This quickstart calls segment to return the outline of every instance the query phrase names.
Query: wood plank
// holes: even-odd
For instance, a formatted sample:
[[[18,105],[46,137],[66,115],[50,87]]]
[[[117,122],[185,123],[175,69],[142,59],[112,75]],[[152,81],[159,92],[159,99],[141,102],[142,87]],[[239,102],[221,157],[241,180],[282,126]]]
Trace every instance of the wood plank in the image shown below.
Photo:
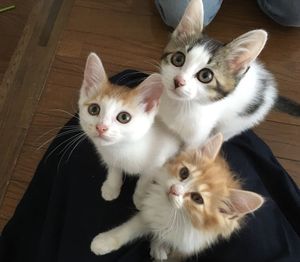
[[[43,89],[45,81],[54,53],[59,36],[72,5],[72,0],[68,1],[64,1],[61,9],[52,31],[47,46],[39,46],[39,38],[45,24],[53,22],[46,18],[53,0],[51,1],[39,1],[32,11],[30,23],[26,28],[30,28],[30,33],[25,37],[26,43],[21,45],[23,49],[17,49],[15,57],[20,57],[16,66],[17,68],[9,71],[14,72],[12,81],[4,81],[5,84],[10,83],[6,87],[8,91],[0,114],[0,145],[1,155],[5,155],[0,163],[0,169],[2,173],[0,177],[0,202],[2,201],[7,183],[10,177],[17,158],[22,146],[25,134],[30,124],[33,113]],[[7,79],[11,76],[8,73]]]
[[[1,233],[8,221],[9,220],[5,218],[1,218],[0,216],[0,233]]]
[[[53,116],[63,117],[67,117],[71,118],[70,114],[74,114],[79,110],[77,105],[79,97],[79,88],[72,88],[60,85],[55,85],[49,83],[42,96],[38,106],[36,112],[47,114]],[[59,89],[59,97],[57,93]]]
[[[27,183],[11,180],[8,185],[7,191],[6,192],[5,197],[0,209],[0,218],[6,221],[8,221],[13,215],[18,204],[20,199],[21,199],[27,188]],[[2,231],[2,228],[0,228],[0,231]]]
[[[61,39],[59,42],[58,47],[56,53],[56,55],[60,56],[76,58],[80,58],[82,48],[88,34],[89,33],[86,33],[74,31],[65,30],[62,35]]]
[[[133,15],[137,13],[150,16],[154,14],[158,17],[158,14],[155,7],[151,2],[152,1],[141,1],[141,2],[136,0],[132,1],[133,0],[117,1],[110,1],[86,0],[76,0],[74,4],[74,6],[78,6],[92,9],[105,10],[107,9],[116,12],[120,12],[125,13],[129,15]]]
[[[298,117],[291,116],[287,114],[279,112],[277,112],[274,110],[273,110],[268,114],[267,119],[267,120],[275,122],[278,122],[287,124],[291,125],[300,126],[300,118]]]
[[[299,138],[300,134],[300,129],[298,126],[279,123],[269,121],[265,121],[253,130],[270,146],[275,156],[278,157],[292,160],[296,161],[300,161],[300,142]]]
[[[50,115],[42,113],[36,113],[32,120],[32,123],[28,132],[24,145],[29,145],[36,148],[47,148],[52,139],[71,117],[70,115],[61,112],[61,116],[55,115]]]
[[[53,1],[52,2],[49,11],[48,16],[40,33],[39,38],[39,46],[47,46],[54,27],[55,22],[56,24],[57,17],[61,8],[63,1],[59,0],[55,0]]]
[[[46,148],[40,148],[34,147],[30,145],[24,145],[21,152],[15,168],[13,173],[11,179],[15,180],[29,184],[34,174],[36,169],[39,162],[42,158],[46,150]]]
[[[5,72],[9,65],[10,60],[18,43],[31,10],[37,1],[35,0],[30,0],[26,1],[20,0],[15,0],[13,4],[17,7],[16,8],[7,12],[1,13],[0,20],[1,43],[0,44],[1,48],[0,49],[0,84]],[[10,0],[1,0],[1,7],[8,6],[12,4]],[[2,93],[5,90],[0,90],[0,101],[3,101]]]
[[[277,158],[278,160],[281,164],[286,170],[290,175],[299,187],[300,187],[300,162],[298,161],[288,160],[290,159]]]
[[[50,84],[54,84],[60,86],[58,85],[69,87],[73,87],[79,90],[80,87],[82,83],[83,77],[83,72],[85,63],[85,59],[75,58],[56,55],[55,60],[54,60],[51,72],[49,73],[48,82]]]
[[[8,94],[14,84],[16,77],[17,72],[18,74],[20,64],[22,60],[23,54],[25,51],[32,36],[34,28],[39,12],[41,8],[41,3],[36,3],[32,8],[27,22],[21,35],[17,41],[17,45],[16,45],[14,37],[10,37],[11,42],[3,43],[3,48],[5,53],[6,50],[8,57],[9,65],[5,65],[5,73],[1,84],[0,93],[0,112],[1,112],[5,102]],[[3,28],[4,35],[8,28],[11,27],[7,25],[15,19],[11,18],[5,22],[1,20],[1,25],[5,27],[6,29]],[[15,48],[9,52],[4,46],[11,46]],[[5,60],[5,56],[3,59],[3,54],[1,54],[1,61]],[[14,51],[14,53],[11,52]]]
[[[165,41],[160,39],[150,45],[147,41],[141,39],[137,40],[134,40],[130,38],[116,37],[112,39],[112,37],[95,34],[89,34],[83,47],[82,55],[82,59],[86,59],[89,53],[93,51],[100,55],[106,70],[109,75],[112,75],[125,69],[125,68],[129,68],[138,70],[150,73],[159,71],[158,62],[160,58],[163,48]],[[122,46],[122,49],[119,47]]]
[[[110,1],[106,3],[106,8],[100,9],[75,5],[72,11],[67,28],[68,30],[92,33],[95,34],[99,34],[113,37],[117,36],[123,39],[130,39],[134,40],[143,39],[150,44],[154,43],[159,39],[167,39],[166,28],[156,12],[151,11],[151,13],[145,13],[141,10],[154,10],[150,7],[153,3],[149,1],[142,1],[135,0],[126,2],[116,1]],[[124,4],[131,12],[123,12],[124,8]],[[109,27],[107,22],[107,21],[109,21]]]

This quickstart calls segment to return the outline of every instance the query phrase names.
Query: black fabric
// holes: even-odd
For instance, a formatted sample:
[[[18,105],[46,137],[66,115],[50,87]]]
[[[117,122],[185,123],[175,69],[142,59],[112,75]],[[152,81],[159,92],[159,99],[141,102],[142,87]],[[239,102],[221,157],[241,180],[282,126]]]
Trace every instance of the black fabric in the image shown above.
[[[60,147],[50,154],[59,144],[67,140],[71,134],[55,138],[37,169],[35,175],[27,191],[19,205],[13,217],[6,226],[2,233],[0,241],[0,262],[7,262],[27,261],[52,262],[141,261],[150,261],[149,254],[149,242],[145,239],[123,247],[119,250],[104,256],[95,256],[90,250],[90,242],[96,234],[107,230],[125,221],[136,212],[131,200],[136,180],[127,176],[120,196],[117,200],[110,202],[103,201],[100,192],[100,188],[105,178],[106,171],[100,164],[93,145],[87,140],[79,144],[68,159],[70,151],[62,157]],[[265,205],[253,215],[249,215],[245,226],[228,241],[221,241],[208,250],[189,261],[300,261],[300,195],[299,190],[286,172],[279,164],[269,149],[251,130],[224,144],[223,151],[232,168],[239,176],[243,182],[245,189],[256,191],[266,197],[267,201]],[[135,71],[127,70],[113,77],[112,82],[133,86],[137,85],[146,75]],[[75,116],[65,126],[78,125],[78,121]]]

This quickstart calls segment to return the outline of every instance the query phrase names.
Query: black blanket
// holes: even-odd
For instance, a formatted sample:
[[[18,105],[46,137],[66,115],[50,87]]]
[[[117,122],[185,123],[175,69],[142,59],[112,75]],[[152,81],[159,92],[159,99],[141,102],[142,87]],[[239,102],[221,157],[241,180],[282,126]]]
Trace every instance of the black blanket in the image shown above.
[[[57,262],[130,261],[150,261],[149,254],[149,242],[145,238],[123,247],[117,251],[104,256],[95,256],[90,250],[90,243],[95,235],[111,228],[125,221],[136,212],[132,200],[132,196],[136,182],[134,178],[126,177],[120,197],[116,200],[108,203],[102,199],[100,189],[106,175],[105,167],[101,166],[93,146],[88,140],[83,141],[74,151],[68,160],[69,153],[61,159],[60,149],[48,156],[50,152],[62,142],[66,141],[71,135],[58,137],[53,141],[40,164],[29,187],[12,218],[3,231],[0,240],[0,262],[7,262],[36,262]],[[300,261],[300,193],[298,188],[286,172],[277,161],[268,147],[251,130],[223,144],[223,151],[232,168],[243,181],[245,189],[252,190],[265,196],[267,200],[264,206],[252,215],[248,215],[246,225],[228,241],[221,241],[205,252],[189,261],[247,261],[251,262],[264,261]],[[137,72],[127,70],[111,78],[112,82],[134,86],[138,84],[145,75]],[[78,125],[78,121],[75,116],[65,126]]]

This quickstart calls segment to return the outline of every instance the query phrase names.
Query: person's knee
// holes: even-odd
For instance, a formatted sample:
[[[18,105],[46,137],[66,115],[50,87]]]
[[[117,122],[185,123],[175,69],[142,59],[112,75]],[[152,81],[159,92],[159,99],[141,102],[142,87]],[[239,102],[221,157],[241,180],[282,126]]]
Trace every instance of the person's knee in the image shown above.
[[[292,26],[299,27],[300,25],[300,1],[298,0],[258,0],[258,3],[263,11],[274,20],[280,24],[286,26]]]
[[[155,0],[155,4],[163,20],[167,25],[172,27],[175,28],[179,22],[190,0]],[[204,24],[205,26],[210,23],[212,19],[213,19],[220,8],[223,0],[203,0],[204,14]]]

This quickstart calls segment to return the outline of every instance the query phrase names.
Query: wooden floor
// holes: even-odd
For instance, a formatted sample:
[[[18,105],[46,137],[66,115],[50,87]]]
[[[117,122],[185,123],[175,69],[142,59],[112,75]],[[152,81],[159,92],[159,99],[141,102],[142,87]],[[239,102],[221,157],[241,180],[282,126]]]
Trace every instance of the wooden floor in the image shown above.
[[[77,109],[78,92],[81,84],[85,60],[90,51],[95,51],[100,55],[110,76],[128,67],[148,72],[157,70],[154,65],[159,58],[168,38],[169,30],[162,22],[154,6],[153,1],[125,0],[127,1],[81,0],[22,1],[18,0],[22,13],[18,8],[6,14],[0,14],[0,32],[5,32],[4,41],[0,41],[0,78],[2,82],[0,90],[1,97],[0,104],[0,200],[3,198],[0,209],[0,230],[12,215],[17,205],[33,175],[38,163],[52,138]],[[226,0],[217,16],[206,30],[209,35],[226,42],[246,31],[257,28],[265,28],[271,35],[261,58],[270,70],[274,73],[279,84],[280,93],[300,102],[300,51],[299,47],[300,37],[300,29],[286,28],[278,25],[264,15],[253,0],[245,0],[242,5],[237,5],[235,0]],[[300,119],[276,112],[272,112],[264,123],[254,129],[271,148],[278,159],[300,186]],[[9,38],[10,30],[6,29],[11,25],[18,26],[18,30]],[[27,2],[26,7],[22,7],[22,2]]]

